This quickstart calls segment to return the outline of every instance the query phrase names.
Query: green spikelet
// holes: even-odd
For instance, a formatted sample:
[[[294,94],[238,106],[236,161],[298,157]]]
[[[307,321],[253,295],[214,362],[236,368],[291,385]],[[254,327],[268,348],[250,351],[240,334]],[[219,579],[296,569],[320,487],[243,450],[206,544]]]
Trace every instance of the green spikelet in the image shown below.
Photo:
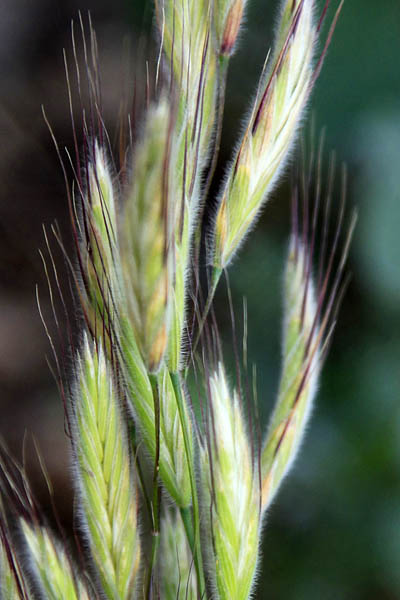
[[[171,291],[173,282],[174,252],[172,229],[174,225],[175,205],[176,199],[171,186],[170,168],[171,152],[171,141],[170,130],[172,117],[169,104],[164,97],[157,105],[153,105],[149,110],[142,138],[135,154],[131,185],[125,205],[122,232],[122,260],[129,317],[146,365],[151,372],[156,372],[159,368],[167,348],[171,310]]]
[[[320,368],[321,337],[315,322],[317,308],[314,290],[309,276],[307,279],[308,255],[303,245],[298,240],[292,239],[285,274],[285,309],[283,339],[283,366],[277,401],[271,420],[263,447],[261,460],[262,482],[262,504],[264,510],[269,506],[282,480],[289,469],[295,457],[303,436],[316,390]]]
[[[46,528],[31,524],[21,518],[20,526],[27,549],[28,568],[34,577],[45,598],[49,600],[59,600],[63,599],[74,600],[90,600],[90,596],[84,582],[77,574],[64,548]],[[19,596],[4,596],[11,599]]]
[[[179,255],[174,252],[177,247],[174,232],[179,205],[174,189],[173,170],[174,162],[171,133],[172,116],[170,106],[165,97],[150,108],[143,136],[135,155],[132,183],[126,203],[121,246],[127,308],[127,318],[120,319],[121,335],[122,361],[133,409],[140,432],[152,460],[156,454],[156,392],[160,403],[160,456],[159,463],[160,475],[167,490],[180,506],[190,505],[190,489],[187,466],[185,462],[182,430],[173,389],[163,365],[163,361],[171,331],[175,340],[170,347],[175,348],[173,361],[177,364],[180,352],[180,334],[184,310],[183,271]],[[150,377],[146,372],[146,367],[151,372]],[[171,319],[174,325],[170,331]]]
[[[111,372],[107,366],[104,352],[100,345],[96,350],[85,337],[82,354],[78,359],[77,383],[74,403],[75,421],[75,438],[74,442],[77,472],[79,476],[79,490],[87,536],[94,562],[97,568],[107,597],[111,599],[127,600],[133,598],[136,584],[140,560],[140,546],[137,522],[137,494],[125,429],[123,425],[118,397],[113,384]]]
[[[262,78],[254,107],[242,140],[222,191],[215,224],[215,234],[211,260],[215,268],[220,270],[226,267],[252,225],[284,165],[289,150],[292,146],[311,87],[313,51],[316,39],[316,32],[313,22],[314,0],[305,0],[295,3],[291,0],[286,0],[283,6],[281,22],[278,30],[277,43],[271,68],[267,77]]]
[[[79,224],[81,241],[80,246],[80,254],[84,271],[85,283],[82,287],[81,296],[85,312],[90,322],[93,331],[110,327],[112,318],[110,312],[119,300],[120,293],[119,278],[119,262],[116,203],[111,174],[107,163],[104,149],[96,142],[94,146],[94,154],[89,163],[87,175],[87,189],[83,197],[84,206]]]
[[[239,404],[239,399],[236,393],[231,396],[222,366],[210,379],[211,407],[210,427],[208,445],[201,450],[201,470],[205,492],[203,500],[204,519],[209,519],[208,525],[210,538],[208,549],[213,558],[209,560],[210,575],[221,600],[246,600],[251,592],[256,567],[260,529],[259,496],[259,488],[258,477],[251,460],[251,452]]]
[[[185,532],[181,517],[177,511],[166,511],[161,524],[161,530],[162,534],[160,551],[161,567],[160,583],[161,593],[162,600],[197,600],[198,596],[195,572],[191,551],[186,539]]]

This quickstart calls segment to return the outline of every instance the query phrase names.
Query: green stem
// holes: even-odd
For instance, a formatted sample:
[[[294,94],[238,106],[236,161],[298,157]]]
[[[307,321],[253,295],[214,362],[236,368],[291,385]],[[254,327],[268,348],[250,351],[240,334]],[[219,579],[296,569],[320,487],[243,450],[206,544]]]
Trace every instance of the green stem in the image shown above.
[[[185,451],[188,465],[191,489],[193,510],[192,523],[191,522],[190,508],[181,509],[181,513],[188,541],[191,547],[199,587],[200,597],[203,598],[205,587],[200,538],[200,520],[196,481],[195,477],[193,459],[189,437],[188,424],[187,424],[181,387],[181,381],[179,373],[170,373],[171,380],[174,388],[181,425],[184,439]]]

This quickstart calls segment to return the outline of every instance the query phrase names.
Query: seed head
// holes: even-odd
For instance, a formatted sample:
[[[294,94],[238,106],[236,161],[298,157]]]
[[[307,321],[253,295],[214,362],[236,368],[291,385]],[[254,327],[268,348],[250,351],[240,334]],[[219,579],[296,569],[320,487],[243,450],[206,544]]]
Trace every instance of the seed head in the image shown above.
[[[269,506],[281,482],[290,468],[299,448],[307,423],[316,391],[320,368],[320,357],[323,344],[316,321],[317,315],[317,303],[312,282],[307,274],[309,267],[309,255],[303,244],[293,238],[290,245],[285,278],[285,308],[283,342],[283,366],[277,401],[263,448],[261,461],[262,473],[262,504],[264,510]]]
[[[121,245],[123,270],[129,318],[132,324],[139,347],[149,371],[156,372],[159,368],[167,348],[171,311],[171,291],[174,275],[174,256],[175,250],[172,236],[175,218],[176,198],[172,187],[173,181],[170,175],[172,167],[171,160],[171,141],[170,130],[172,117],[168,101],[164,98],[149,109],[143,134],[135,153],[131,184],[127,194],[123,216]]]
[[[118,269],[119,270],[116,204],[113,184],[104,149],[95,141],[93,148],[93,156],[89,163],[87,171],[87,190],[82,196],[83,205],[79,227],[81,232],[80,253],[86,285],[82,290],[82,297],[85,313],[89,317],[91,329],[95,331],[104,326],[108,327],[110,323],[110,311],[120,295]]]
[[[140,546],[137,522],[137,497],[135,477],[133,473],[125,425],[123,421],[118,397],[103,349],[100,345],[95,346],[85,337],[82,353],[78,358],[76,389],[73,408],[76,432],[74,438],[75,462],[79,485],[78,491],[82,507],[82,518],[93,559],[108,598],[126,600],[133,598],[140,559]]]
[[[293,7],[293,0],[286,0],[283,11],[272,64],[267,76],[262,78],[254,107],[237,153],[222,191],[215,223],[212,263],[219,269],[226,267],[254,222],[264,202],[282,169],[296,133],[309,94],[312,75],[312,62],[316,33],[313,23],[313,0],[302,0]]]
[[[246,600],[251,592],[257,560],[259,535],[259,490],[258,477],[251,460],[251,451],[237,395],[230,393],[222,366],[220,365],[217,372],[210,377],[210,420],[207,444],[201,449],[201,470],[204,481],[204,491],[203,504],[204,518],[208,520],[209,550],[213,558],[209,561],[210,575],[221,600]]]

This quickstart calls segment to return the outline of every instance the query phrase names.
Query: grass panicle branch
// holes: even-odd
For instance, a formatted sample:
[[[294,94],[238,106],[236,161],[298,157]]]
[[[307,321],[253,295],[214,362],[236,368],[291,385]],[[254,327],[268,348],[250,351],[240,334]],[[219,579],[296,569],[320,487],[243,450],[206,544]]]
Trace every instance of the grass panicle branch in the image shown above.
[[[248,600],[254,593],[263,519],[298,451],[309,417],[346,282],[344,271],[354,220],[339,252],[345,210],[344,191],[332,245],[328,245],[333,169],[328,184],[328,195],[320,224],[322,143],[319,148],[314,203],[310,210],[313,159],[299,184],[304,200],[300,218],[296,185],[293,192],[293,225],[285,271],[282,370],[276,402],[264,439],[255,439],[260,427],[255,412],[243,408],[240,360],[236,351],[238,390],[230,389],[214,313],[206,320],[219,279],[247,235],[285,167],[341,9],[340,1],[319,60],[314,55],[329,0],[317,23],[315,0],[281,0],[273,48],[267,59],[244,131],[221,187],[211,226],[203,218],[218,160],[229,62],[237,47],[248,0],[155,0],[155,17],[159,43],[158,59],[147,70],[146,97],[139,120],[140,109],[121,117],[120,150],[115,152],[103,118],[97,42],[90,20],[88,44],[84,19],[79,14],[84,70],[82,76],[75,30],[72,37],[82,129],[79,133],[73,105],[73,80],[64,54],[76,159],[67,150],[66,163],[47,119],[66,182],[76,257],[68,257],[57,226],[52,229],[65,258],[78,316],[79,344],[77,349],[61,281],[46,234],[45,241],[51,263],[41,254],[49,284],[50,300],[62,349],[60,358],[45,322],[55,361],[72,450],[77,549],[64,534],[57,538],[34,500],[25,472],[0,447],[0,591],[5,600],[98,600]],[[66,340],[49,279],[53,277],[66,319]],[[229,293],[229,306],[234,327],[233,303]],[[88,110],[83,98],[88,88]],[[53,503],[52,487],[45,473]],[[70,187],[68,167],[74,182]]]

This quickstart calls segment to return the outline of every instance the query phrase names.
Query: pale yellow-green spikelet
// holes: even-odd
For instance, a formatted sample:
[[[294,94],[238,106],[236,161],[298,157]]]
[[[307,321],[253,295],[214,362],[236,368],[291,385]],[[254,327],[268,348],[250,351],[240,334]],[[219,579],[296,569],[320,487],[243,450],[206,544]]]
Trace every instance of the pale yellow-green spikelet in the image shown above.
[[[59,600],[63,599],[74,600],[89,600],[91,597],[82,576],[77,573],[63,545],[44,527],[28,523],[25,519],[20,519],[20,526],[23,539],[26,545],[25,559],[27,564],[27,568],[36,582],[46,600]],[[19,596],[5,596],[5,598],[16,598]]]
[[[171,289],[173,281],[174,257],[173,229],[174,223],[176,198],[172,188],[173,180],[171,176],[171,139],[170,130],[172,117],[169,103],[165,97],[149,108],[142,137],[135,152],[131,183],[127,193],[123,217],[121,246],[124,277],[129,316],[146,365],[151,372],[157,372],[167,348],[171,311]]]
[[[84,272],[83,276],[85,280],[82,289],[84,308],[93,330],[103,329],[103,323],[107,328],[113,318],[109,312],[113,311],[120,294],[116,205],[112,179],[105,151],[96,141],[94,145],[93,156],[89,163],[87,171],[87,189],[82,198],[83,204],[79,226],[80,230],[80,255]]]
[[[221,56],[230,56],[234,50],[243,16],[246,0],[215,0],[214,5],[214,19],[216,36],[218,49]]]
[[[226,267],[252,225],[284,165],[289,151],[293,143],[311,89],[313,51],[317,35],[313,20],[314,0],[285,0],[282,11],[275,49],[267,75],[262,77],[253,110],[221,194],[216,219],[211,261],[218,270]]]
[[[160,597],[164,600],[197,600],[198,596],[196,578],[192,555],[190,548],[187,542],[185,531],[181,517],[178,511],[172,509],[167,511],[161,522],[160,573],[160,584],[161,592]]]
[[[298,239],[292,238],[286,268],[284,293],[285,303],[283,342],[283,366],[276,404],[263,446],[261,458],[262,488],[262,505],[264,510],[269,506],[281,482],[288,471],[296,455],[306,427],[317,385],[320,370],[321,336],[316,322],[317,306],[314,289],[311,281],[309,256],[304,247]]]
[[[140,546],[137,519],[137,498],[136,483],[128,445],[126,428],[123,423],[118,395],[114,386],[112,375],[106,361],[104,352],[100,344],[96,347],[85,338],[81,355],[78,359],[77,379],[74,406],[75,424],[74,449],[79,486],[78,491],[82,506],[82,517],[92,556],[107,597],[113,599],[124,600],[134,598],[140,559]]]
[[[204,520],[208,520],[208,551],[212,557],[208,562],[209,573],[220,600],[246,600],[250,595],[256,568],[260,528],[260,497],[259,480],[256,467],[252,464],[251,449],[237,394],[230,392],[221,364],[218,371],[210,377],[210,411],[208,439],[201,451],[201,471],[203,479],[204,496],[202,506]]]
[[[135,154],[131,188],[126,202],[122,231],[122,266],[124,274],[127,317],[120,320],[121,330],[122,365],[139,431],[152,461],[156,455],[156,421],[155,404],[160,403],[159,469],[161,478],[168,492],[180,506],[187,506],[190,502],[189,482],[184,462],[184,445],[175,396],[170,381],[168,385],[163,361],[171,331],[174,341],[175,354],[174,365],[178,365],[180,350],[180,333],[176,327],[177,320],[183,318],[184,290],[177,287],[181,282],[182,273],[179,254],[176,250],[175,225],[180,209],[180,192],[175,193],[173,140],[171,136],[172,117],[170,103],[163,97],[149,109],[142,139]],[[153,373],[149,379],[143,368],[142,358],[148,370]],[[142,359],[137,356],[137,340]]]

